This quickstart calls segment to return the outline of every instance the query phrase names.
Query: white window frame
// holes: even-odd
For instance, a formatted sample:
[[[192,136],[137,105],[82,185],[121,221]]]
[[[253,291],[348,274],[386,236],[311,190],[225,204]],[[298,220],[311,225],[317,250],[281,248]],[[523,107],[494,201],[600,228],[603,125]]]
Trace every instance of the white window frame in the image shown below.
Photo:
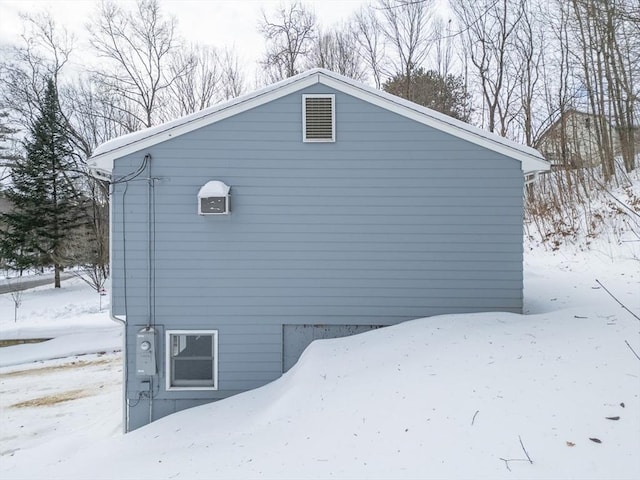
[[[302,130],[303,142],[308,143],[323,143],[334,142],[336,141],[335,116],[335,94],[302,94]],[[331,138],[313,138],[309,139],[306,135],[306,98],[331,98],[331,107],[332,119],[331,117],[332,131]]]
[[[166,391],[205,390],[218,390],[218,330],[166,330],[165,335],[165,371]],[[189,386],[180,386],[172,385],[173,371],[172,373],[171,339],[172,335],[187,335],[191,336],[206,335],[213,337],[213,385]]]

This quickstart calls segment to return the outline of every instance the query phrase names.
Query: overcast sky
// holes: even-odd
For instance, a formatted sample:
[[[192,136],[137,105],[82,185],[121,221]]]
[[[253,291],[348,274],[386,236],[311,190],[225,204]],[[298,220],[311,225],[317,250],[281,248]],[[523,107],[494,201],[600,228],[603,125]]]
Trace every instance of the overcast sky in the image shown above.
[[[255,68],[255,63],[263,52],[263,41],[256,28],[263,8],[267,13],[283,2],[279,0],[160,0],[163,11],[176,17],[180,34],[193,42],[220,47],[233,47],[248,68],[246,73],[250,75]],[[67,27],[69,31],[75,33],[78,39],[77,51],[81,51],[86,41],[86,25],[90,17],[95,12],[99,0],[0,0],[0,42],[5,43],[18,41],[22,28],[18,12],[36,12],[49,10],[58,23]],[[315,12],[321,25],[329,26],[347,19],[355,11],[367,1],[363,0],[304,0],[304,4],[310,6]],[[116,2],[130,6],[135,4],[135,0],[120,0]]]

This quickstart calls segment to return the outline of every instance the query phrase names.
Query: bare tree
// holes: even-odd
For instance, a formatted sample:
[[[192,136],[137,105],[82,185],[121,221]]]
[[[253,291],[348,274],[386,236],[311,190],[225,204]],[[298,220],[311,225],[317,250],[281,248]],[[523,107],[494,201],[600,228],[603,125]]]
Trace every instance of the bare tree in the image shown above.
[[[79,75],[76,86],[67,81],[64,73],[73,51],[74,37],[54,22],[49,13],[30,15],[21,15],[25,32],[22,36],[22,44],[11,47],[6,50],[6,60],[0,64],[0,83],[3,87],[0,91],[0,103],[10,111],[12,120],[23,129],[28,128],[38,114],[43,97],[44,87],[48,78],[53,79],[57,87],[59,101],[70,139],[76,148],[76,161],[80,164],[89,157],[95,145],[116,135],[104,136],[92,142],[85,124],[90,117],[95,117],[101,109],[96,108],[98,103],[92,83],[82,71]],[[85,114],[81,119],[78,115],[78,103],[90,101],[90,105],[84,107]],[[127,130],[116,134],[127,133],[132,130]]]
[[[451,73],[453,54],[453,37],[451,29],[452,24],[452,20],[448,19],[446,22],[441,18],[436,18],[433,22],[433,31],[435,51],[435,56],[438,73],[444,77]]]
[[[362,58],[359,48],[359,44],[355,33],[351,26],[345,25],[319,34],[316,39],[313,47],[310,51],[307,57],[307,67],[312,68],[317,67],[324,68],[357,80],[363,80],[365,73]]]
[[[287,6],[279,6],[269,18],[263,10],[259,29],[265,39],[266,45],[265,59],[261,62],[269,80],[274,81],[293,76],[300,72],[301,65],[305,56],[309,53],[316,35],[316,15],[301,3],[295,2]]]
[[[65,105],[77,136],[83,139],[81,144],[76,142],[77,149],[81,151],[85,158],[89,158],[94,149],[102,143],[117,137],[137,130],[140,125],[136,118],[129,112],[135,108],[131,105],[126,103],[126,99],[114,97],[113,92],[107,89],[99,82],[92,81],[91,77],[84,76],[77,79],[72,83],[67,84],[62,90]]]
[[[357,35],[356,37],[363,55],[363,60],[367,65],[373,77],[376,88],[381,89],[383,81],[382,79],[385,61],[385,52],[382,28],[375,10],[370,5],[362,7],[354,16],[354,23]]]
[[[601,163],[607,180],[612,178],[615,174],[614,151],[612,129],[607,117],[607,99],[605,93],[607,88],[605,76],[606,58],[603,46],[606,42],[598,25],[600,20],[598,7],[593,0],[572,0],[572,11],[576,24],[579,49],[575,54],[583,70],[583,79],[588,95],[589,110],[593,115],[593,128],[597,141]]]
[[[11,113],[12,120],[22,128],[28,128],[40,113],[46,85],[46,79],[51,78],[58,84],[60,74],[70,58],[74,44],[74,37],[63,28],[58,27],[49,13],[31,15],[20,15],[24,27],[21,37],[21,45],[2,47],[0,66],[0,105]]]
[[[23,296],[25,288],[22,284],[22,280],[20,276],[10,279],[9,284],[11,288],[10,296],[14,304],[14,323],[17,323],[18,315],[18,311],[23,301]]]
[[[173,57],[169,68],[175,78],[174,82],[169,86],[170,98],[168,105],[170,117],[178,117],[198,111],[210,106],[217,102],[220,98],[222,71],[221,61],[216,49],[210,47],[192,46],[191,48],[182,50]]]
[[[414,70],[421,66],[428,54],[433,39],[432,33],[429,29],[429,15],[433,0],[410,1],[400,0],[378,0],[378,5],[382,12],[382,29],[389,44],[394,54],[391,62],[394,66],[393,74],[400,73],[405,80],[405,98],[409,98],[411,94],[412,76]]]
[[[240,62],[236,54],[231,49],[225,49],[222,55],[221,68],[222,68],[221,77],[222,86],[221,95],[221,100],[227,100],[238,97],[246,92],[245,76],[240,64]]]
[[[169,88],[193,66],[188,62],[180,66],[173,62],[173,56],[179,45],[175,31],[176,21],[172,18],[166,18],[161,11],[159,0],[138,0],[134,12],[125,11],[118,3],[108,0],[101,4],[99,14],[88,27],[91,45],[98,55],[105,60],[94,71],[95,77],[105,88],[113,93],[113,98],[124,98],[127,103],[136,107],[135,111],[129,112],[136,117],[142,126],[149,127],[165,119],[163,108],[166,94]]]
[[[510,121],[515,117],[511,105],[517,84],[512,67],[514,63],[509,56],[515,40],[515,33],[521,21],[523,7],[526,0],[455,0],[451,3],[461,27],[464,48],[478,77],[487,118],[487,129],[493,132],[498,130],[501,135],[506,136]]]
[[[611,99],[611,115],[615,124],[620,151],[627,173],[636,168],[635,128],[638,104],[640,100],[640,70],[640,42],[637,35],[640,24],[640,19],[632,20],[630,3],[623,0],[612,0],[604,11],[605,15],[604,20],[601,24],[602,35],[605,40],[605,75],[607,80],[608,92]]]
[[[81,146],[81,152],[76,152],[75,158],[77,170],[83,169],[81,164],[84,158],[80,153],[86,153],[88,149],[83,139],[79,134],[70,120],[65,96],[60,94],[64,90],[62,74],[71,56],[73,49],[74,37],[56,24],[48,13],[21,16],[24,28],[21,44],[5,48],[6,55],[0,63],[0,102],[15,126],[23,131],[27,131],[41,114],[41,109],[44,102],[44,93],[49,78],[55,83],[59,103],[61,107],[60,112],[64,120],[69,139],[77,146]]]
[[[535,143],[540,132],[534,123],[535,111],[541,106],[539,101],[539,85],[541,81],[541,67],[545,42],[544,30],[536,19],[542,18],[541,12],[526,3],[522,9],[522,16],[520,26],[515,32],[514,49],[514,57],[517,63],[516,78],[516,84],[519,85],[518,100],[520,108],[518,114],[518,121],[523,134],[525,144],[532,147]]]
[[[75,246],[76,251],[85,253],[79,257],[76,253],[76,264],[77,268],[73,273],[80,278],[99,294],[101,302],[105,284],[110,274],[109,263],[109,208],[107,191],[97,179],[88,179],[86,189],[90,195],[89,199],[85,204],[86,213],[85,234],[78,237],[79,245]]]
[[[542,137],[538,137],[535,142],[536,148],[542,149],[551,161],[556,164],[567,167],[571,164],[569,138],[567,131],[567,113],[576,108],[574,104],[576,87],[574,85],[574,78],[572,74],[571,55],[571,28],[569,24],[569,7],[564,0],[558,0],[548,5],[549,9],[543,16],[543,20],[548,26],[547,42],[554,48],[541,49],[541,72],[544,77],[544,110],[546,115],[540,126],[546,129],[550,127],[554,121],[559,123],[555,139],[551,142]],[[547,142],[545,146],[541,141]]]
[[[10,176],[10,171],[9,166],[18,159],[19,156],[17,152],[17,139],[15,135],[19,130],[10,125],[9,116],[8,112],[0,110],[0,184]],[[0,192],[1,194],[2,187],[0,187]]]

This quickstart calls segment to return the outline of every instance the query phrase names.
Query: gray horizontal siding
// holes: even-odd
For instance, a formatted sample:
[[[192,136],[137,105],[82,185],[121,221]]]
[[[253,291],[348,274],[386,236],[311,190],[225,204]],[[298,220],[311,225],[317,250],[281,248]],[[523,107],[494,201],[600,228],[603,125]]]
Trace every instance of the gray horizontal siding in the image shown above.
[[[322,265],[318,267],[318,261],[310,260],[298,261],[293,265],[282,268],[280,260],[218,260],[211,266],[210,275],[225,278],[224,270],[245,271],[247,278],[251,278],[251,272],[257,270],[264,270],[288,272],[298,272],[300,279],[309,278],[304,272],[311,270],[330,270],[337,274],[347,270],[354,271],[361,270],[371,272],[378,272],[383,274],[387,268],[397,271],[423,271],[422,279],[426,281],[435,279],[432,272],[448,271],[459,271],[466,272],[470,269],[464,266],[464,261],[453,262],[449,261],[443,261],[381,260],[373,257],[370,259],[345,261],[341,260],[322,260]],[[474,264],[474,268],[482,269],[482,274],[492,271],[504,272],[509,271],[520,272],[520,268],[512,262],[510,264],[508,255],[503,263],[494,261],[478,262]],[[139,269],[139,275],[130,278],[144,279],[146,270]],[[182,287],[198,287],[195,281]],[[193,277],[187,274],[186,278],[202,279],[202,274]],[[429,275],[424,274],[425,270],[430,271]],[[130,275],[136,271],[129,270]],[[407,288],[414,286],[406,284]],[[133,284],[130,288],[137,288]],[[282,292],[286,298],[286,292]]]
[[[158,390],[153,418],[202,402],[221,398],[267,383],[282,374],[282,325],[388,325],[423,316],[496,310],[519,312],[522,306],[522,175],[520,163],[348,96],[336,92],[336,143],[302,143],[301,93],[335,93],[325,87],[313,87],[115,161],[116,179],[137,170],[147,152],[152,155],[150,175],[155,178],[153,191],[148,191],[147,172],[130,182],[113,186],[112,213],[113,312],[127,315],[130,352],[135,331],[149,319],[160,329]],[[164,328],[219,329],[219,390],[214,392],[164,392]],[[231,186],[231,216],[197,216],[197,190],[209,180],[221,180]],[[133,373],[134,359],[131,355],[126,397],[131,400],[130,419],[134,427],[148,422],[148,406],[138,398],[145,387]],[[153,305],[149,305],[149,239],[154,241],[153,269],[154,273]],[[154,198],[154,208],[150,213],[147,199]],[[153,218],[153,233],[147,226]]]
[[[288,300],[284,306],[282,298],[266,295],[245,297],[226,295],[216,295],[204,290],[198,294],[179,296],[175,294],[169,297],[161,295],[156,297],[157,308],[168,306],[184,306],[192,309],[196,307],[206,308],[215,305],[212,317],[213,321],[224,312],[237,312],[237,314],[252,314],[260,316],[261,308],[268,314],[278,313],[291,315],[318,314],[325,312],[337,315],[343,307],[346,316],[351,312],[360,315],[364,312],[378,313],[383,311],[392,316],[394,308],[403,309],[408,302],[414,307],[428,312],[430,306],[455,308],[457,305],[469,307],[476,306],[486,309],[495,308],[503,304],[508,308],[517,308],[520,298],[513,298],[514,293],[520,290],[504,290],[487,298],[487,291],[473,293],[463,291],[458,293],[440,289],[435,291],[415,289],[403,295],[385,295],[377,289],[369,289],[365,292],[361,291],[337,296],[333,290],[325,293],[332,297],[330,301],[318,295],[326,292],[309,288],[310,292],[300,292],[300,296],[289,290]],[[135,297],[129,300],[129,306],[144,305],[147,298]],[[426,294],[437,298],[423,298]]]
[[[197,238],[202,233],[195,229],[181,233],[170,230],[166,232],[156,232],[156,247],[163,248],[177,242],[184,243],[184,251],[196,247],[200,249],[202,259],[220,258],[220,249],[232,256],[234,252],[265,251],[265,259],[273,258],[270,253],[281,251],[320,252],[324,251],[333,252],[338,256],[345,251],[357,250],[361,251],[376,252],[384,259],[384,252],[421,252],[428,256],[429,252],[488,253],[495,251],[506,254],[517,250],[511,246],[521,235],[512,233],[507,229],[495,228],[501,235],[500,240],[492,241],[492,233],[473,233],[442,228],[440,232],[421,236],[417,233],[407,233],[406,238],[397,233],[378,232],[354,233],[333,232],[317,233],[311,230],[307,232],[285,232],[281,235],[300,236],[300,242],[286,239],[278,242],[276,233],[264,233],[270,237],[260,240],[257,233],[249,233],[238,236],[222,232],[212,233],[209,239]],[[132,262],[142,259],[146,248],[146,233],[126,232],[127,240],[141,243],[134,248],[114,248],[114,253],[126,252]],[[167,256],[167,260],[175,259],[186,260],[194,257],[177,252]],[[357,249],[358,239],[364,239],[368,241],[361,244],[361,248]],[[157,240],[159,233],[165,237],[161,241]],[[129,268],[136,268],[136,264],[129,264]],[[476,255],[476,260],[483,260]],[[337,251],[342,248],[346,250]]]
[[[492,208],[491,215],[497,215],[513,213],[513,207],[504,204],[504,197],[498,196],[485,196],[482,205],[475,205],[474,196],[449,198],[445,196],[435,197],[397,197],[380,193],[370,196],[355,196],[351,197],[328,195],[306,196],[298,196],[296,205],[291,205],[291,195],[283,196],[268,195],[268,202],[265,202],[265,195],[259,195],[245,194],[237,188],[232,197],[232,206],[235,210],[239,207],[250,209],[249,213],[282,215],[308,213],[315,213],[329,215],[352,215],[375,214],[380,215],[401,213],[405,215],[437,213],[445,213],[436,209],[450,210],[452,214],[459,213],[458,208],[464,208],[467,215],[477,212],[486,212],[488,207]],[[156,207],[156,215],[168,215],[180,213],[193,213],[191,202],[186,202],[178,205],[174,204],[164,204],[157,202]],[[146,206],[146,201],[135,204],[131,202],[130,207]],[[349,212],[344,212],[346,200],[349,202]],[[187,200],[193,199],[193,194],[183,196]]]
[[[180,317],[174,317],[172,322],[154,325],[157,332],[158,388],[153,399],[181,399],[192,398],[215,399],[224,398],[233,392],[255,388],[276,378],[281,374],[282,360],[282,334],[280,325],[259,323],[245,324],[218,322],[212,326],[212,317],[202,318],[200,322],[190,318],[185,322],[186,317],[182,313]],[[218,391],[179,391],[165,392],[164,387],[165,382],[164,361],[166,353],[164,348],[165,332],[171,329],[218,329],[219,356],[218,363]],[[134,400],[149,387],[141,382],[147,378],[135,376],[135,358],[128,358],[131,365],[129,377],[127,381],[127,395],[129,399]],[[127,336],[127,348],[129,352],[135,351],[135,333],[145,326],[128,324],[128,329],[131,334]]]
[[[202,272],[190,273],[183,268],[157,270],[161,278],[156,280],[157,286],[170,288],[185,280],[191,280],[201,285],[212,286],[218,285],[219,278],[228,285],[236,285],[240,282],[246,286],[267,284],[272,285],[274,280],[280,280],[285,283],[302,279],[310,282],[331,281],[338,285],[340,281],[348,282],[350,287],[355,283],[362,285],[368,283],[400,281],[405,283],[410,282],[422,281],[422,285],[428,286],[432,282],[437,282],[441,285],[458,285],[466,280],[470,281],[478,287],[478,280],[491,280],[490,285],[495,282],[506,281],[511,285],[521,277],[518,270],[474,271],[462,270],[455,271],[446,269],[438,270],[432,270],[434,279],[425,279],[424,270],[417,268],[410,270],[397,271],[379,268],[352,270],[345,274],[338,277],[342,270],[320,269],[296,269],[280,270],[276,272],[272,269],[234,269],[233,273],[229,273],[222,277],[217,277],[215,274]],[[119,284],[122,280],[122,275],[114,272],[114,278],[118,280]]]
[[[425,309],[418,307],[394,307],[387,310],[377,309],[375,315],[363,315],[358,306],[348,310],[341,306],[343,315],[335,318],[327,313],[327,309],[320,309],[315,313],[306,312],[299,314],[288,314],[277,308],[266,308],[262,310],[254,308],[248,309],[249,313],[229,309],[213,310],[207,315],[202,314],[202,308],[198,306],[177,305],[162,308],[156,311],[155,318],[158,323],[173,324],[184,318],[188,318],[195,321],[202,328],[212,328],[217,325],[221,316],[225,316],[226,321],[236,322],[248,331],[257,323],[268,325],[275,323],[279,325],[308,323],[313,324],[344,325],[372,324],[386,326],[421,317],[419,311]],[[432,315],[447,314],[451,312],[451,307],[431,307]],[[479,311],[474,307],[459,306],[456,312],[461,313],[473,313]],[[131,317],[141,317],[143,314],[131,313]],[[498,307],[489,310],[493,311],[498,310]],[[239,345],[234,348],[239,349]]]
[[[319,249],[331,249],[331,244],[338,248],[346,244],[368,243],[378,241],[387,244],[390,249],[398,249],[402,245],[414,246],[429,242],[446,246],[448,238],[452,244],[485,243],[494,245],[507,244],[516,240],[513,236],[521,239],[521,235],[502,235],[499,242],[492,241],[496,237],[492,234],[423,234],[373,233],[366,234],[346,233],[298,233],[294,235],[303,243],[316,243]],[[197,247],[203,257],[208,257],[207,252],[226,250],[226,246],[233,242],[233,236],[216,233],[216,240],[205,240],[186,236],[178,232],[166,232],[162,239],[155,242],[157,248],[168,248],[178,242],[183,243],[185,249]],[[256,243],[267,243],[272,242],[277,243],[281,235],[275,233],[261,235],[263,240],[243,241],[243,245],[250,248]],[[131,234],[129,239],[143,242],[147,236]],[[297,244],[297,242],[283,239],[286,244]]]

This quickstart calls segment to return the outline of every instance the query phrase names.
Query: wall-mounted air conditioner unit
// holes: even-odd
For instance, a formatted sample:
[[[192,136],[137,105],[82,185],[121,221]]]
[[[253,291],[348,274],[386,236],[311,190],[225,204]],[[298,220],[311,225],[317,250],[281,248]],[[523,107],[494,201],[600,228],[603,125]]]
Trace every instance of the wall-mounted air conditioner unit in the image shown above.
[[[230,187],[222,182],[213,180],[215,181],[210,181],[201,187],[198,193],[198,215],[222,215],[230,213],[230,195],[229,197]]]

